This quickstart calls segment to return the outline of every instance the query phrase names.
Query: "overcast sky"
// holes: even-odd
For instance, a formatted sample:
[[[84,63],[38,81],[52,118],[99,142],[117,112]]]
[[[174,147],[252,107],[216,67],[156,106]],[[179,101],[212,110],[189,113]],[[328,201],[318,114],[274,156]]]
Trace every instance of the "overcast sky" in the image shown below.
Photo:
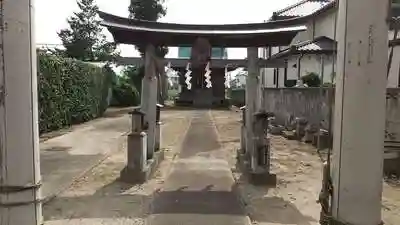
[[[219,24],[238,23],[261,22],[268,19],[274,11],[281,9],[300,0],[166,0],[167,11],[167,15],[159,21],[166,22],[183,23],[202,24]],[[38,44],[59,44],[60,42],[56,32],[61,29],[67,27],[66,18],[77,10],[76,0],[35,0],[36,20],[36,40]],[[96,0],[101,10],[113,14],[126,17],[128,14],[127,8],[129,4],[130,0]],[[246,53],[244,49],[228,49],[229,58],[244,58]],[[121,52],[123,56],[139,56],[132,46],[120,46]],[[177,49],[172,47],[167,57],[177,57]]]

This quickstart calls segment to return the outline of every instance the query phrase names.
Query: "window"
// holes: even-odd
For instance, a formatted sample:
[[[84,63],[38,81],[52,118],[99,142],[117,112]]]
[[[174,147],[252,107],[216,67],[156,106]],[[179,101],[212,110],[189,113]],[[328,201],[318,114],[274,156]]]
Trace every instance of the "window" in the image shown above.
[[[216,59],[228,58],[227,48],[221,48],[215,47],[217,48],[212,48],[211,53],[212,54],[211,58],[218,58]],[[179,47],[178,52],[178,57],[181,58],[190,58],[191,56],[191,47]]]

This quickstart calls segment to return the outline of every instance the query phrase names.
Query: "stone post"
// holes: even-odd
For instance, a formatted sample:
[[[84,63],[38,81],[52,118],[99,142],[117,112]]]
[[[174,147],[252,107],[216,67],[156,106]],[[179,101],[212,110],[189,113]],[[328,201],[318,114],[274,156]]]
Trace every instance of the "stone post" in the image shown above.
[[[156,121],[156,130],[155,135],[156,133],[155,147],[155,151],[159,151],[160,150],[161,142],[161,119],[160,121],[161,108],[165,107],[164,106],[160,104],[157,104],[157,108]]]
[[[273,115],[263,111],[260,111],[254,114],[254,124],[253,126],[255,131],[254,146],[255,144],[257,163],[257,170],[253,171],[252,178],[252,182],[254,183],[272,185],[276,185],[276,174],[270,174],[270,153],[271,155],[270,146],[270,140],[268,136],[267,137],[268,118]]]
[[[1,2],[1,12],[0,59],[0,159],[0,224],[9,225],[38,225],[43,223],[41,201],[41,184],[39,140],[38,129],[37,74],[36,49],[34,38],[34,2],[29,0],[9,0]]]
[[[142,173],[146,169],[147,159],[147,133],[143,132],[144,122],[144,114],[140,110],[140,108],[136,108],[131,114],[131,118],[132,124],[131,132],[127,138],[128,143],[127,148],[127,164],[125,168],[121,171],[120,176],[121,180],[128,183],[136,183],[138,180],[138,174]]]
[[[144,121],[146,129],[145,131],[147,134],[147,154],[148,160],[152,158],[155,150],[156,130],[156,120],[158,92],[158,83],[156,73],[155,55],[155,51],[154,46],[148,45],[146,49],[145,58],[145,75],[142,81],[141,109],[144,114]]]
[[[255,145],[257,150],[256,152],[258,160],[258,166],[265,168],[263,169],[269,171],[269,168],[266,166],[269,165],[269,147],[267,144],[266,129],[267,125],[266,125],[268,117],[267,118],[266,113],[262,112],[258,112],[253,116],[255,117],[254,121],[255,139]]]
[[[332,214],[334,219],[353,225],[373,225],[380,224],[382,207],[381,201],[382,191],[384,132],[385,124],[385,99],[387,79],[386,72],[388,57],[388,25],[386,20],[388,13],[388,1],[366,0],[340,0],[339,4],[337,37],[338,43],[338,57],[334,114],[333,169],[332,167],[333,197]]]

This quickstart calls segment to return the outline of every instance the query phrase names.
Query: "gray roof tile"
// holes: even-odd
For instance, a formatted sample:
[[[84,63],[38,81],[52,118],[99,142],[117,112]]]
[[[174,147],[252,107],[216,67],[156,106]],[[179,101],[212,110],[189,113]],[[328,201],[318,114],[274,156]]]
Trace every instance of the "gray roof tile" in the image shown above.
[[[333,3],[335,1],[333,0],[303,0],[299,2],[286,8],[276,12],[274,14],[279,17],[297,17],[310,15],[316,12],[326,6]]]

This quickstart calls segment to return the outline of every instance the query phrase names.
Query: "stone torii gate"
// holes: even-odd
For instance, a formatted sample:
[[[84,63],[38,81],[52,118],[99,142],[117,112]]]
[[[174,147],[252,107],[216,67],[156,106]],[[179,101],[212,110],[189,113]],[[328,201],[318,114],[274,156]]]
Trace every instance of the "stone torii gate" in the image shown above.
[[[154,46],[186,46],[196,44],[198,54],[190,61],[198,71],[204,71],[205,64],[211,64],[211,69],[214,64],[207,53],[211,53],[211,47],[248,47],[248,60],[236,60],[236,63],[248,67],[249,75],[247,79],[246,96],[246,136],[242,140],[245,144],[243,158],[246,163],[250,177],[265,178],[269,181],[269,151],[263,130],[257,127],[260,118],[258,112],[261,107],[257,99],[260,95],[258,89],[260,67],[276,67],[277,63],[259,59],[258,54],[258,47],[273,46],[283,46],[288,45],[299,31],[304,31],[305,27],[294,24],[290,21],[283,21],[253,24],[219,25],[190,25],[150,22],[124,18],[105,13],[100,11],[99,16],[103,19],[102,25],[108,28],[117,43],[130,44],[146,44],[145,61],[145,75],[142,86],[141,109],[134,114],[144,119],[133,119],[137,121],[142,121],[138,127],[133,127],[128,139],[128,164],[121,174],[123,180],[136,180],[138,174],[142,174],[140,181],[146,180],[162,158],[162,151],[155,151],[156,136],[160,136],[159,124],[157,113],[157,86],[156,66],[160,72],[166,61],[156,58],[154,51]],[[228,60],[218,60],[220,68],[232,62]],[[142,144],[147,142],[147,148]]]
[[[388,32],[387,17],[388,1],[368,0],[340,0],[338,20],[338,67],[336,96],[338,100],[334,120],[334,139],[333,195],[332,218],[343,222],[335,224],[375,225],[381,222],[381,206],[384,120],[385,113],[386,69],[388,49]],[[30,0],[5,0],[1,6],[1,32],[0,109],[0,223],[10,225],[38,225],[43,224],[41,205],[41,186],[38,133],[36,56],[34,42],[34,7]],[[232,43],[229,39],[237,36],[243,42],[242,32],[225,32],[230,29],[244,27],[238,26],[227,26],[219,32],[227,35],[219,44]],[[211,34],[213,30],[205,31],[197,26],[183,25],[185,28],[195,29],[185,35],[178,33],[188,44],[192,44],[191,35],[202,33]],[[136,37],[124,36],[124,28],[131,25],[126,23],[123,27],[114,27],[115,34],[120,33],[120,43]],[[135,30],[142,34],[147,34],[155,29],[137,25],[149,23],[137,21]],[[167,31],[165,25],[158,25],[158,31],[162,31],[161,40],[175,32]],[[256,36],[263,40],[271,31],[262,33]],[[250,58],[255,58],[254,47],[249,53]],[[289,43],[291,36],[290,31],[285,40]],[[257,71],[249,67],[250,76]],[[148,36],[144,35],[140,38],[143,43]],[[291,26],[286,21],[281,26]],[[215,39],[211,44],[218,45]],[[177,29],[182,25],[173,25]],[[253,75],[249,79],[257,80]],[[279,34],[272,34],[277,39]],[[167,39],[172,44],[175,40]],[[116,19],[122,22],[127,19]],[[275,44],[270,38],[265,38]]]

